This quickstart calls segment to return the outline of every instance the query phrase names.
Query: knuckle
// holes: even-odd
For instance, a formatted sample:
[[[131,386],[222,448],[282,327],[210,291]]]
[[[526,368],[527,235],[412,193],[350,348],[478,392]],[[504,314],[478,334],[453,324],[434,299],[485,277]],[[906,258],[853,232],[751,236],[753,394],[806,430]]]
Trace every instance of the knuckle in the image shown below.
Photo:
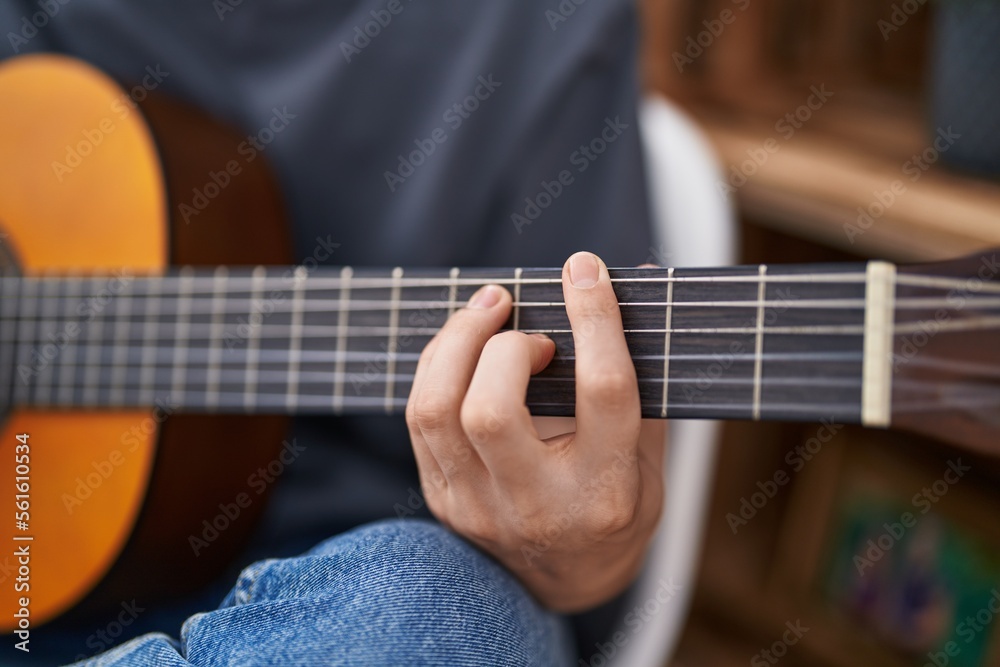
[[[595,509],[589,514],[588,521],[590,530],[599,537],[608,537],[626,531],[634,525],[638,517],[637,507],[634,499],[630,501],[609,502],[605,507]]]
[[[462,406],[460,417],[462,429],[473,443],[482,443],[489,440],[490,436],[503,430],[508,422],[502,410],[497,406],[477,401],[467,400]]]
[[[634,401],[638,388],[635,374],[625,370],[596,373],[591,373],[584,376],[579,383],[578,390],[599,403],[612,406],[622,406]]]
[[[453,406],[449,398],[437,392],[425,392],[411,400],[412,408],[408,408],[407,414],[410,424],[423,432],[437,432],[447,427],[452,418]]]

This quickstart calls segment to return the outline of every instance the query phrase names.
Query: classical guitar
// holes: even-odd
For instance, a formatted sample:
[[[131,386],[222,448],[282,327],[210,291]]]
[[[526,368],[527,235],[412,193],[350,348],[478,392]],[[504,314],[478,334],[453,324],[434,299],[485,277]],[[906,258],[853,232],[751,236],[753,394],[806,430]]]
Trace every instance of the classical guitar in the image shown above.
[[[505,284],[516,301],[507,328],[548,334],[557,342],[557,359],[529,384],[528,405],[536,415],[573,415],[573,340],[563,306],[559,269],[356,269],[322,266],[336,248],[332,238],[318,238],[311,258],[291,267],[280,199],[261,160],[241,167],[223,186],[212,177],[238,156],[235,134],[175,102],[149,97],[139,110],[113,82],[84,64],[60,57],[35,56],[0,65],[0,98],[17,102],[0,106],[0,224],[5,235],[0,298],[0,402],[6,414],[0,441],[0,482],[13,503],[15,478],[21,480],[26,509],[2,531],[30,550],[30,592],[0,592],[0,624],[13,631],[27,595],[32,623],[41,623],[71,608],[160,596],[209,580],[244,540],[262,503],[253,504],[206,550],[191,549],[190,537],[247,487],[248,476],[277,456],[290,414],[402,413],[421,348],[481,284]],[[909,429],[990,449],[1000,428],[1000,266],[994,250],[962,261],[900,268],[888,263],[688,269],[616,269],[612,271],[646,417],[827,421]],[[181,203],[213,181],[219,187],[194,224],[170,225]]]

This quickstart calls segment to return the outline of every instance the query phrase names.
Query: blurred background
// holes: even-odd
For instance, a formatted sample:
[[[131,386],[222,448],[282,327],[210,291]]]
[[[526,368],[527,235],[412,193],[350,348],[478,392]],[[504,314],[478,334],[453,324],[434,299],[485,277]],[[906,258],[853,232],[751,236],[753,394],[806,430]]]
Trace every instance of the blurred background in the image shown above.
[[[709,137],[725,172],[718,194],[731,200],[740,220],[740,260],[749,263],[848,261],[877,257],[904,263],[951,258],[1000,244],[1000,2],[970,0],[643,0],[645,86],[677,101]],[[729,423],[725,424],[693,607],[672,664],[688,667],[740,665],[955,665],[966,667],[1000,665],[1000,633],[994,618],[1000,608],[1000,464],[960,446],[893,433],[835,426]]]

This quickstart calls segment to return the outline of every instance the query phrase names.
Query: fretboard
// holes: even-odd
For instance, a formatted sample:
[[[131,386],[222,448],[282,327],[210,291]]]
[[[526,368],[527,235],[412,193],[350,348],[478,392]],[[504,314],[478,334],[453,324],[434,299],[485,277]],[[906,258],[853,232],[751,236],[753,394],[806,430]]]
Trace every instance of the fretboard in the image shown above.
[[[550,336],[558,346],[555,360],[529,383],[528,406],[538,415],[574,414],[574,343],[564,306],[559,269],[394,270],[261,268],[253,269],[181,270],[160,276],[62,276],[3,278],[0,324],[0,365],[6,369],[0,402],[24,407],[115,408],[160,404],[187,411],[311,413],[315,414],[402,413],[416,366],[422,348],[482,284],[500,283],[514,295],[513,312],[505,327]],[[611,273],[638,379],[644,417],[662,418],[787,419],[877,423],[887,421],[888,402],[873,396],[864,353],[884,354],[885,337],[873,315],[872,272],[863,264],[689,269],[614,269]]]

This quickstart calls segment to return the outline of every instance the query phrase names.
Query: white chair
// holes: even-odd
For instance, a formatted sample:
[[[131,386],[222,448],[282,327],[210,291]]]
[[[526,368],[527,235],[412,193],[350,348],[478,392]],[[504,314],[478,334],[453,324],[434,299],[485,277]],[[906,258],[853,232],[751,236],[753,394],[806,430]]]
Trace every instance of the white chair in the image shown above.
[[[629,639],[607,664],[619,667],[664,667],[672,654],[683,628],[696,582],[697,568],[713,478],[715,455],[720,429],[718,422],[677,420],[670,423],[669,450],[665,466],[666,487],[663,518],[644,569],[627,610],[654,600],[662,582],[673,583],[681,588],[667,603],[648,605],[655,613],[641,623],[635,620],[621,629]],[[639,126],[644,148],[656,242],[661,250],[653,252],[656,262],[671,266],[707,267],[732,264],[736,259],[736,227],[731,203],[720,195],[719,183],[725,178],[711,147],[696,124],[663,97],[651,96],[642,103],[639,113]]]

